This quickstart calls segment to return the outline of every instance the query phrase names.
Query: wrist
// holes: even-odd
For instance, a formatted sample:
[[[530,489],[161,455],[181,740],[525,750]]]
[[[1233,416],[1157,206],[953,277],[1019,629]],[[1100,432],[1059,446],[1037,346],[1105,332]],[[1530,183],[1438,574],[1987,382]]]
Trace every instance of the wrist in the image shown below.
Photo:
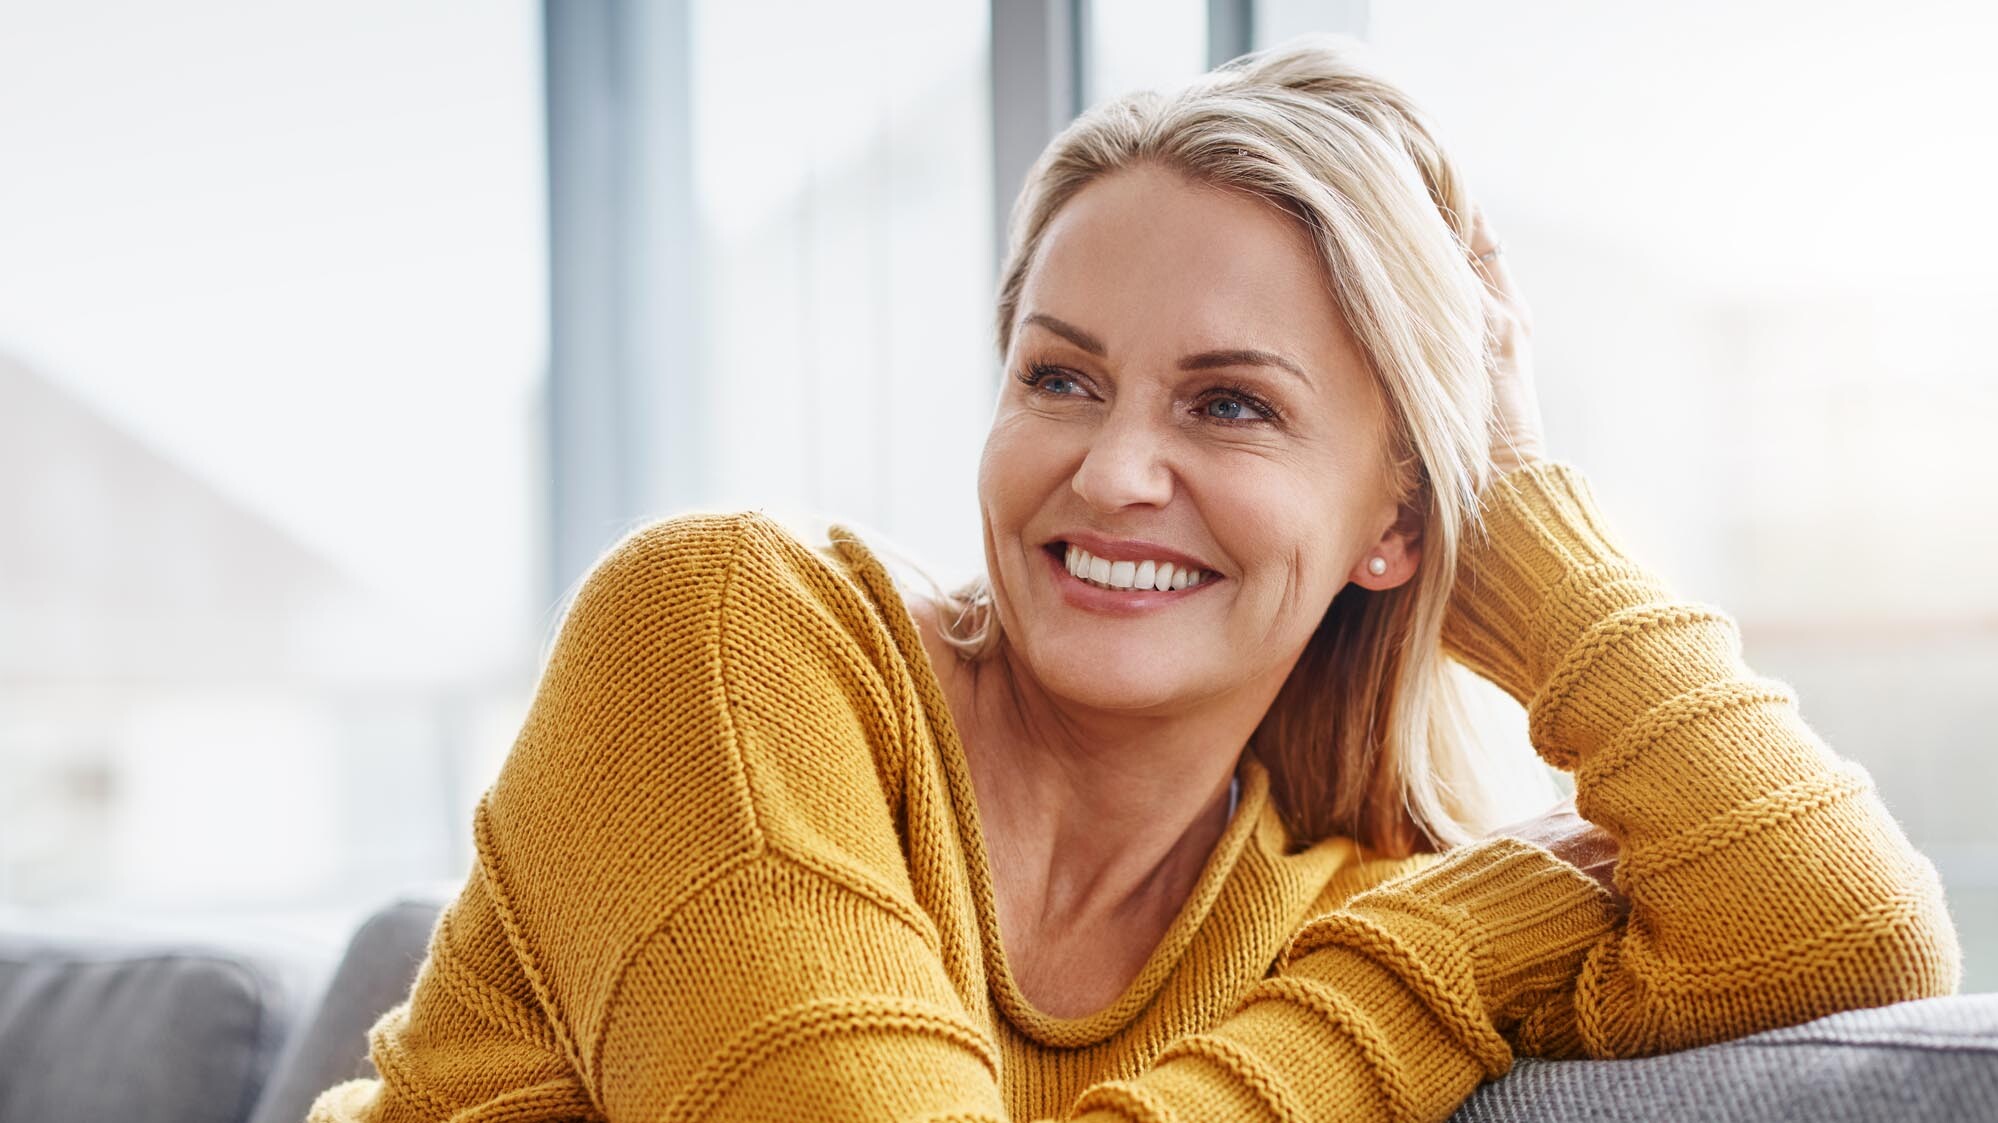
[[[1528,463],[1492,481],[1481,498],[1480,523],[1467,528],[1457,561],[1457,571],[1441,637],[1447,652],[1526,706],[1572,642],[1590,623],[1619,608],[1656,599],[1660,594],[1655,577],[1635,564],[1610,531],[1580,470],[1564,462],[1543,460]]]
[[[1587,951],[1614,929],[1620,912],[1612,892],[1544,848],[1516,838],[1496,838],[1452,851],[1440,861],[1363,893],[1338,912],[1315,919],[1294,936],[1283,957],[1286,966],[1315,948],[1336,945],[1359,948],[1378,943],[1382,935],[1446,975],[1466,973],[1494,1029],[1506,1033],[1525,1011],[1574,978]]]
[[[1491,457],[1492,479],[1496,481],[1516,471],[1549,460],[1544,449],[1537,441],[1497,448]]]

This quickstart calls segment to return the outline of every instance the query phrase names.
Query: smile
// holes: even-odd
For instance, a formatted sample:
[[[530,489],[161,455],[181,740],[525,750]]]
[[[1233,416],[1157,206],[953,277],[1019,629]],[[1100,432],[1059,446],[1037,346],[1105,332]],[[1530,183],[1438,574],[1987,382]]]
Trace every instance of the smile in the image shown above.
[[[1081,546],[1069,542],[1065,552],[1065,566],[1072,575],[1099,587],[1121,590],[1140,591],[1183,589],[1215,576],[1211,571],[1165,561],[1114,561],[1096,556]]]
[[[1050,542],[1041,550],[1060,595],[1073,607],[1101,613],[1127,615],[1176,604],[1222,582],[1223,578],[1209,570],[1175,570],[1168,576],[1166,589],[1157,588],[1159,568],[1156,563],[1109,563],[1065,542]],[[1139,589],[1136,582],[1139,575],[1150,576],[1153,586]],[[1091,575],[1109,566],[1108,581],[1098,581]],[[1120,579],[1131,583],[1124,587],[1114,583]],[[1152,567],[1149,575],[1143,572],[1147,564]],[[1072,564],[1082,568],[1082,573],[1071,569]]]

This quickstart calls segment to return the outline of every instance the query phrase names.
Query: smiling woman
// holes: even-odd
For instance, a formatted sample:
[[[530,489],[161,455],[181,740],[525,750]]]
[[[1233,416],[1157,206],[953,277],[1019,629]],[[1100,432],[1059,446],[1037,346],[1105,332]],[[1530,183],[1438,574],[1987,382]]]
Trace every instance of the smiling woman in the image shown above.
[[[1163,153],[1128,159],[1062,201],[1049,188],[1023,205],[1057,207],[1037,238],[1021,245],[1006,291],[1019,310],[1006,361],[1016,378],[1002,398],[981,459],[980,500],[986,522],[988,627],[1013,639],[1003,656],[1032,666],[1032,680],[1062,682],[1065,706],[1144,717],[1097,722],[1086,736],[1099,758],[1117,743],[1153,762],[1181,761],[1203,789],[1235,765],[1212,746],[1241,743],[1270,707],[1337,593],[1348,584],[1379,615],[1411,601],[1380,596],[1415,577],[1429,499],[1397,479],[1387,407],[1306,229],[1252,194],[1215,187]],[[1302,844],[1339,832],[1392,854],[1472,838],[1477,816],[1442,806],[1428,763],[1426,729],[1407,736],[1392,714],[1399,679],[1421,683],[1442,669],[1433,638],[1404,655],[1404,672],[1364,690],[1352,672],[1318,679],[1314,694],[1343,694],[1332,710],[1355,731],[1385,730],[1370,776],[1333,777],[1338,759],[1366,768],[1366,753],[1340,753],[1325,725],[1304,745],[1260,744],[1282,810]],[[1176,545],[1183,556],[1233,586],[1225,597],[1209,597],[1104,628],[1093,614],[1060,611],[1063,581],[1051,586],[1025,560],[1049,542],[1079,543],[1112,560],[1159,554],[1127,540],[1136,536]],[[1464,352],[1452,358],[1475,370],[1481,353],[1474,290],[1466,291]],[[1047,744],[1046,722],[1029,708],[1019,739]],[[1166,649],[1181,656],[1162,668],[1142,654]],[[1458,782],[1466,794],[1490,788]],[[1430,569],[1448,570],[1447,552]]]
[[[756,512],[682,515],[637,530],[595,566],[566,620],[517,743],[474,818],[480,863],[438,925],[416,989],[372,1031],[380,1078],[330,1088],[314,1118],[1003,1120],[1440,1119],[1518,1056],[1638,1056],[1953,989],[1959,957],[1933,869],[1899,832],[1862,773],[1820,743],[1787,688],[1749,672],[1727,615],[1677,598],[1614,535],[1578,468],[1542,457],[1519,303],[1491,236],[1411,106],[1328,42],[1308,40],[1240,59],[1181,92],[1109,102],[1055,139],[1020,199],[999,303],[1000,346],[1009,369],[978,472],[986,576],[953,596],[907,594],[848,527],[812,543]],[[1558,816],[1491,838],[1481,753],[1448,693],[1452,659],[1527,705],[1535,749],[1575,775],[1582,829]]]
[[[1075,503],[1096,483],[1137,493],[1169,478],[1186,493],[1167,515],[1206,523],[1177,533],[1234,539],[1216,545],[1242,553],[1254,613],[1236,615],[1232,652],[1209,647],[1215,668],[1261,664],[1257,755],[1271,768],[1278,806],[1301,842],[1342,834],[1397,855],[1468,840],[1496,822],[1493,782],[1438,640],[1457,550],[1487,476],[1491,406],[1482,286],[1463,248],[1472,236],[1470,202],[1415,111],[1398,92],[1355,71],[1311,73],[1295,58],[1295,80],[1245,98],[1226,69],[1173,100],[1135,97],[1084,119],[1051,146],[1019,203],[999,304],[1000,349],[1027,393],[1008,394],[988,441],[980,485],[987,517],[1011,518],[1027,472],[1074,473]],[[1003,607],[1008,558],[988,555],[988,573],[952,599],[950,640],[978,665],[1012,622]],[[1380,572],[1359,567],[1363,550],[1385,563]],[[1161,427],[1154,442],[1137,433],[1148,418]]]

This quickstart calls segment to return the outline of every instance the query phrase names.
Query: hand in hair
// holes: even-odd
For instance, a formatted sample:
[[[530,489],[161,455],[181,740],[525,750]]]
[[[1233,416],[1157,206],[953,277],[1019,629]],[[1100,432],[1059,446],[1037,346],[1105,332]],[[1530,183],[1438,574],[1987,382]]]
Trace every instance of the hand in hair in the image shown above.
[[[1498,475],[1546,457],[1544,432],[1532,375],[1530,348],[1531,315],[1511,276],[1498,241],[1481,207],[1472,206],[1471,262],[1485,284],[1485,318],[1490,341],[1491,370],[1494,381],[1492,461]]]
[[[1621,853],[1617,842],[1606,830],[1580,817],[1571,798],[1535,818],[1493,831],[1489,837],[1508,837],[1520,839],[1542,847],[1590,876],[1610,890],[1620,909],[1628,909],[1628,903],[1613,883],[1613,875]]]

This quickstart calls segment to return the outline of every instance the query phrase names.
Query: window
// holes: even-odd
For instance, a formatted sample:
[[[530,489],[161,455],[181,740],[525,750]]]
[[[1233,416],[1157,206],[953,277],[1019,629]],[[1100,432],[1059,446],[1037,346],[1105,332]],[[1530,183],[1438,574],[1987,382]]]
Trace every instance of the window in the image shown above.
[[[545,338],[538,9],[526,3],[416,7],[383,1],[308,9],[225,0],[152,8],[85,2],[14,10],[0,39],[0,246],[0,665],[0,907],[173,915],[366,909],[415,881],[459,879],[469,858],[469,803],[517,729],[544,621],[537,483]]]
[[[1536,315],[1537,378],[1552,450],[1586,468],[1632,546],[1683,593],[1736,615],[1750,666],[1796,687],[1805,717],[1836,750],[1861,762],[1947,882],[1976,991],[1998,988],[1998,826],[1983,808],[1998,781],[1991,682],[1998,677],[1998,467],[1984,453],[1998,401],[1983,325],[1998,321],[1997,234],[1959,199],[1998,172],[1979,109],[1998,101],[1998,75],[1979,54],[1998,17],[1965,7],[1832,20],[1802,1],[1685,9],[1300,0],[992,5],[980,0],[764,5],[688,0],[600,5],[356,3],[307,12],[229,0],[139,10],[82,0],[12,13],[0,60],[0,526],[0,908],[313,917],[318,939],[414,882],[456,883],[469,863],[470,808],[516,736],[566,588],[635,521],[693,508],[758,508],[800,524],[842,520],[956,583],[983,568],[974,478],[999,371],[992,349],[993,228],[1028,160],[1078,105],[1190,79],[1239,40],[1263,47],[1308,30],[1353,32],[1430,114],[1490,214]],[[1508,700],[1491,719],[1523,746],[1524,718]]]
[[[844,521],[872,528],[954,581],[983,569],[975,496],[977,450],[999,368],[989,326],[993,287],[986,6],[969,0],[889,0],[857,6],[787,5],[780,20],[758,6],[706,0],[693,6],[693,158],[700,258],[697,278],[706,486],[690,502],[715,508],[760,507],[797,522]]]
[[[1963,184],[1989,182],[1998,162],[1984,136],[1998,81],[1983,54],[1998,20],[1980,9],[1868,10],[1856,21],[1803,2],[1672,8],[1495,5],[1374,3],[1366,30],[1383,68],[1432,114],[1492,217],[1535,314],[1539,389],[1553,453],[1584,465],[1640,554],[1688,596],[1722,606],[1739,620],[1748,665],[1796,688],[1802,715],[1834,750],[1867,766],[1892,811],[1942,872],[1967,953],[1966,991],[1998,988],[1998,827],[1986,809],[1998,772],[1990,731],[1998,721],[1988,684],[1998,680],[1997,465],[1986,453],[1998,408],[1998,377],[1983,325],[1998,321],[1998,236],[1954,204]]]
[[[1084,37],[1086,55],[1084,103],[1087,107],[1131,91],[1145,89],[1164,91],[1188,81],[1208,69],[1208,4],[1203,0],[1092,0],[1084,5],[1088,27]]]

